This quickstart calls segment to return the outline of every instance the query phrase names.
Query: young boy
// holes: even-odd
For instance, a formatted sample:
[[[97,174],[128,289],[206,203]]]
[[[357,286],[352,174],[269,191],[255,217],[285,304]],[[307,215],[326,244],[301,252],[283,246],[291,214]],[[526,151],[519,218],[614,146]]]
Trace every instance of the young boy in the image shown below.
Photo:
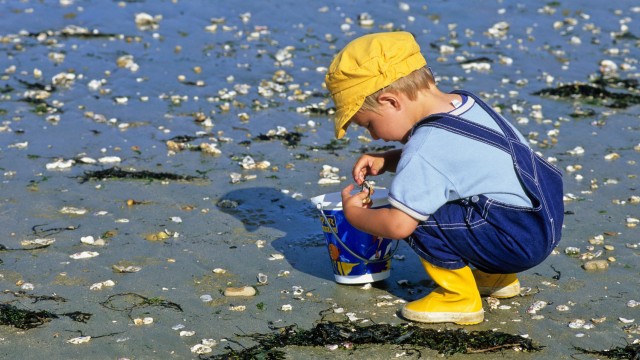
[[[519,295],[520,285],[515,273],[531,268],[542,262],[559,243],[563,218],[562,181],[560,172],[532,151],[516,129],[475,95],[465,91],[440,92],[413,36],[406,32],[388,32],[365,35],[352,41],[333,60],[324,80],[336,105],[335,132],[337,138],[342,138],[351,123],[364,127],[374,139],[400,142],[404,148],[377,154],[365,154],[356,161],[352,171],[355,182],[360,185],[367,177],[395,171],[388,197],[391,207],[374,209],[363,202],[368,193],[362,192],[351,195],[354,185],[350,185],[342,191],[343,211],[350,224],[367,233],[388,238],[406,240],[418,255],[428,275],[439,286],[424,298],[407,303],[400,312],[403,317],[410,320],[429,323],[452,322],[465,325],[478,323],[485,319],[480,295],[506,298]]]

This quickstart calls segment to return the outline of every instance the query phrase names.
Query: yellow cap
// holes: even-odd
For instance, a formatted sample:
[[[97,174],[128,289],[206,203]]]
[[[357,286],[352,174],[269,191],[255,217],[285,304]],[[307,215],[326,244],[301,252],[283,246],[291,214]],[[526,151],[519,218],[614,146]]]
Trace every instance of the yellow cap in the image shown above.
[[[335,136],[339,139],[343,137],[351,119],[361,107],[366,97],[418,69],[423,67],[427,64],[413,35],[408,32],[387,32],[365,35],[350,42],[334,58],[325,77],[325,82],[336,106],[335,127]]]

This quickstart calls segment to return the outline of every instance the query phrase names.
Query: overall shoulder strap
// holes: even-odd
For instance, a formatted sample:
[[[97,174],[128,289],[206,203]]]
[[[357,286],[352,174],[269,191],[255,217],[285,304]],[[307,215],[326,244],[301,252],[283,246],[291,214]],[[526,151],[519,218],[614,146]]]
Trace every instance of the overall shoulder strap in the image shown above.
[[[514,131],[498,113],[481,99],[474,94],[470,92],[463,90],[455,90],[451,92],[453,93],[462,94],[470,97],[474,99],[476,103],[484,109],[494,120],[498,125],[504,134],[509,140],[514,141],[519,141],[518,137]]]
[[[511,154],[510,146],[505,136],[494,130],[484,126],[464,119],[457,116],[445,113],[441,113],[432,115],[422,120],[416,124],[412,130],[412,133],[421,127],[435,127],[464,136],[468,138],[482,142],[497,148]]]

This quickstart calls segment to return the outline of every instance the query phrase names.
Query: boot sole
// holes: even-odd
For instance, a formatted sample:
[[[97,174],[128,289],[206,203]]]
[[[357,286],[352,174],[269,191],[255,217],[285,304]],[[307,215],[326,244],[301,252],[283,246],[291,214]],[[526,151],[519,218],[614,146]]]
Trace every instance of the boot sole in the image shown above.
[[[520,286],[519,282],[517,283],[502,287],[478,287],[479,292],[481,296],[488,296],[501,299],[502,298],[511,298],[520,295]]]
[[[475,312],[467,312],[463,313],[457,312],[419,312],[403,308],[402,309],[401,314],[405,319],[417,322],[428,323],[446,323],[451,322],[460,325],[471,325],[481,323],[484,319],[484,310],[480,310]]]

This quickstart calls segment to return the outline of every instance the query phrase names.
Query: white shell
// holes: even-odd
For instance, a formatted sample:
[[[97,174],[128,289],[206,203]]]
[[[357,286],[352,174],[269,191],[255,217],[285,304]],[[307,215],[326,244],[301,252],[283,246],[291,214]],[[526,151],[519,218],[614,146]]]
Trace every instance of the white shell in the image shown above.
[[[80,344],[89,342],[91,340],[91,336],[81,336],[79,337],[73,338],[66,341],[67,343],[74,344]]]
[[[75,259],[85,259],[95,257],[99,255],[99,253],[98,252],[88,251],[85,251],[81,252],[75,253],[69,256],[70,258]]]

